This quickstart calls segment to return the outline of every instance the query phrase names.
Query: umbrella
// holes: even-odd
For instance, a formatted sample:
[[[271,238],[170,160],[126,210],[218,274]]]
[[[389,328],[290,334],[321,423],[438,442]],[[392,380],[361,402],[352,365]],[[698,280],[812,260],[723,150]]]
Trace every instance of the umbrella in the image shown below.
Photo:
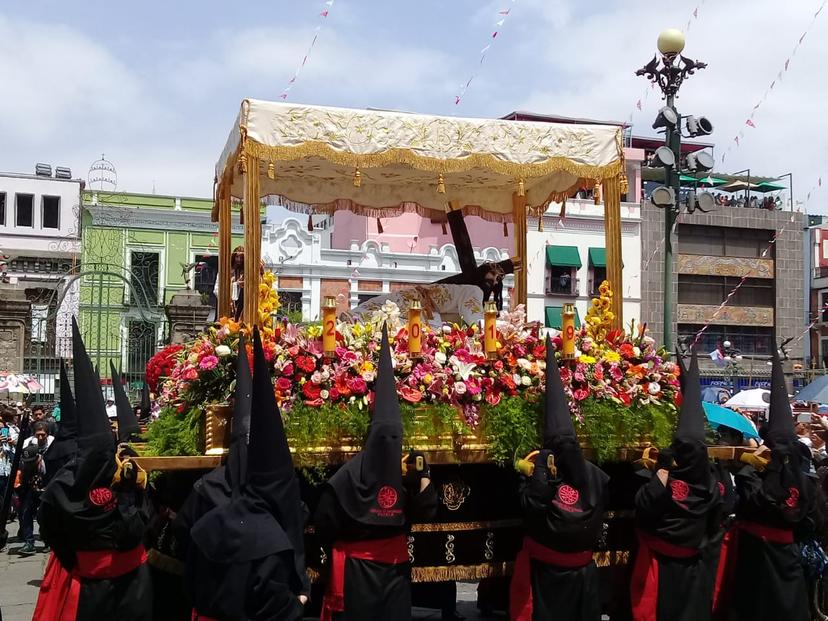
[[[43,387],[35,377],[29,375],[6,372],[0,372],[0,392],[28,394],[41,391]]]
[[[707,402],[702,403],[708,422],[712,428],[716,428],[720,426],[725,426],[742,433],[745,438],[751,438],[755,439],[759,438],[758,433],[750,421],[740,414],[728,408]]]
[[[721,400],[721,396],[725,395],[725,402],[730,396],[728,389],[723,387],[713,386],[708,386],[702,389],[702,400],[704,401],[718,404]]]
[[[728,182],[722,179],[714,177],[709,175],[699,180],[701,184],[714,187],[717,186],[726,185]]]
[[[786,190],[788,187],[771,182],[763,182],[756,185],[754,189],[757,191],[765,193],[768,192]]]
[[[758,388],[741,391],[729,399],[723,406],[730,408],[759,409],[764,410],[768,408],[770,397],[770,391],[765,389]]]
[[[828,376],[823,375],[810,383],[797,393],[795,398],[800,401],[820,403],[828,403]]]
[[[723,191],[731,193],[740,192],[746,190],[753,190],[757,188],[757,185],[755,184],[737,180],[730,182],[725,185],[718,188]]]

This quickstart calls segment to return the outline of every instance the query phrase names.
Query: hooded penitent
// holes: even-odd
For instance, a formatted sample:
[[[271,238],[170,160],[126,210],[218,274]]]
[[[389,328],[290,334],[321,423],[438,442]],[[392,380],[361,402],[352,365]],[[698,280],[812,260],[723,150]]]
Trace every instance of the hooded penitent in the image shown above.
[[[116,408],[118,429],[118,442],[128,442],[131,436],[140,432],[140,426],[132,408],[122,382],[122,375],[116,371],[114,364],[110,361],[110,367]]]
[[[61,417],[56,437],[46,455],[47,469],[51,477],[61,466],[74,457],[77,451],[77,426],[75,404],[64,362],[61,359],[60,374],[60,403]]]
[[[402,443],[402,426],[387,329],[384,324],[374,402],[374,409],[367,439],[361,451],[336,472],[329,482],[342,508],[349,517],[363,525],[392,526],[402,526],[405,522],[405,497],[403,490],[401,467]]]
[[[699,491],[710,488],[711,478],[710,467],[705,439],[705,416],[703,411],[697,354],[693,349],[690,365],[686,372],[682,374],[685,378],[682,384],[682,403],[672,446],[676,465],[671,471],[672,477],[692,486],[699,486]]]
[[[142,388],[140,405],[143,418],[147,418],[150,414],[151,407],[150,392],[148,384],[145,376]]]
[[[195,562],[191,576],[196,595],[195,601],[198,611],[205,614],[228,613],[237,607],[237,603],[225,601],[225,596],[234,595],[243,600],[248,594],[223,592],[233,581],[226,580],[217,566],[244,564],[281,553],[292,552],[292,562],[301,557],[302,563],[291,562],[292,569],[287,585],[290,591],[298,595],[302,588],[302,576],[304,568],[303,522],[299,490],[280,414],[276,405],[269,371],[257,329],[254,333],[254,360],[250,441],[248,446],[246,476],[240,480],[236,479],[238,471],[231,468],[228,473],[231,489],[230,501],[209,512],[194,525],[191,532],[192,541],[207,563]],[[205,580],[217,580],[214,591],[204,590]],[[246,356],[242,354],[240,364],[247,366]]]

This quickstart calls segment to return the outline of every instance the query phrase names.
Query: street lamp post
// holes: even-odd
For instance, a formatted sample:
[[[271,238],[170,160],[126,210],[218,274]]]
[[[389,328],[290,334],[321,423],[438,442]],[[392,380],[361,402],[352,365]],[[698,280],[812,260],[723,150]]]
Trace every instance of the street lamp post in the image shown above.
[[[666,102],[666,107],[661,110],[653,128],[665,127],[665,145],[672,153],[673,157],[666,160],[659,158],[664,165],[666,186],[672,191],[671,204],[653,203],[665,209],[663,295],[663,343],[668,352],[673,350],[672,324],[673,280],[672,276],[673,262],[672,234],[679,208],[681,157],[681,117],[675,107],[675,100],[683,80],[697,71],[706,67],[706,63],[691,60],[681,55],[685,42],[684,34],[676,29],[668,29],[659,34],[657,45],[661,58],[656,55],[647,65],[636,71],[636,75],[645,77],[659,87]],[[698,133],[710,133],[709,130]]]

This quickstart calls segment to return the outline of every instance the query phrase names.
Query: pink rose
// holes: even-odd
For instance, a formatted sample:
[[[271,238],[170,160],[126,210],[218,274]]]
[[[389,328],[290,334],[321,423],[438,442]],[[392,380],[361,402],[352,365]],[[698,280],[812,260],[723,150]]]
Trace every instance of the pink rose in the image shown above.
[[[292,382],[288,379],[284,377],[279,377],[276,382],[276,389],[280,392],[284,393],[289,392],[292,386]]]
[[[199,364],[200,369],[205,370],[211,370],[217,367],[219,361],[217,357],[213,355],[208,355],[201,360]]]
[[[185,380],[194,380],[198,378],[198,374],[197,370],[193,367],[187,367],[182,374],[182,378]]]
[[[581,401],[585,399],[589,396],[589,392],[587,389],[580,388],[573,390],[573,396],[576,401]]]
[[[294,366],[292,362],[289,362],[283,366],[281,371],[283,375],[288,376],[293,376],[294,372]]]
[[[359,395],[367,393],[367,384],[363,378],[359,377],[351,378],[347,381],[348,387],[353,393]]]

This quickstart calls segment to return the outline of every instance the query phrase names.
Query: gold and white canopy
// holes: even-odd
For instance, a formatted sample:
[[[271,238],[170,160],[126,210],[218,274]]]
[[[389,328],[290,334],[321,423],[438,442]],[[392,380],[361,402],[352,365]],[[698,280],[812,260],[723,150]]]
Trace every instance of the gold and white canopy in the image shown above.
[[[344,208],[371,217],[390,217],[402,211],[417,211],[424,215],[444,214],[446,202],[457,201],[467,213],[498,221],[512,220],[514,193],[525,194],[527,206],[536,208],[577,189],[622,173],[621,130],[618,126],[457,118],[372,110],[361,110],[245,100],[216,169],[217,179],[230,184],[232,196],[243,197],[245,179],[238,173],[240,161],[257,159],[260,196],[278,197],[288,206],[305,212],[311,205],[313,213],[327,213]]]

